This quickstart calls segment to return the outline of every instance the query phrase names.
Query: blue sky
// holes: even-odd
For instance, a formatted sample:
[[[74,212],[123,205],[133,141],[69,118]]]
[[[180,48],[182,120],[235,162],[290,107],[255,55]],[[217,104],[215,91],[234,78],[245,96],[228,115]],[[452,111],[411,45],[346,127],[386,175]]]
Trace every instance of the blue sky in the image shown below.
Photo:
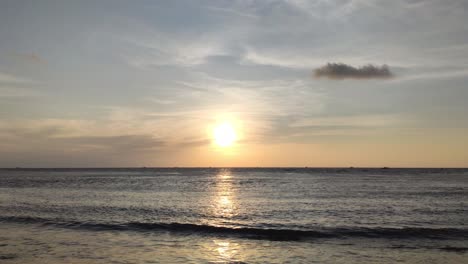
[[[380,1],[376,0],[306,1],[300,0],[266,1],[30,1],[0,1],[0,166],[265,166],[468,166],[468,86],[468,2],[461,0],[436,1],[412,0]],[[393,74],[393,78],[335,79],[313,77],[314,70],[332,62],[358,67],[369,64],[388,65]],[[227,120],[233,123],[240,137],[234,148],[222,151],[213,146],[209,131],[215,124]]]

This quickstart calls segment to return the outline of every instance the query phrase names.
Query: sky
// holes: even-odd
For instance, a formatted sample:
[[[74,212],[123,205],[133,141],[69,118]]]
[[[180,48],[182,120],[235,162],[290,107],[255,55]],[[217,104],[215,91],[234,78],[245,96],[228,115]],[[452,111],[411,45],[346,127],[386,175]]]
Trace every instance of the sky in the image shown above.
[[[468,167],[468,2],[464,0],[326,0],[126,1],[0,0],[0,167],[252,166],[367,167]],[[216,145],[213,132],[219,124],[229,124],[235,132],[236,141],[228,147]]]

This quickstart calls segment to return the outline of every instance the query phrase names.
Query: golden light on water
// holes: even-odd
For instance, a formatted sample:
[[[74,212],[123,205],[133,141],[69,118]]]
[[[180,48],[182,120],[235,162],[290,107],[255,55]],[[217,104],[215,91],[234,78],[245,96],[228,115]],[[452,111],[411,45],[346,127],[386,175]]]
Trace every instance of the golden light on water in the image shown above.
[[[214,240],[215,247],[218,253],[220,258],[225,261],[230,261],[232,260],[238,255],[239,247],[237,243],[233,243],[228,241],[217,240]]]
[[[223,169],[216,176],[216,190],[213,197],[213,212],[215,216],[219,218],[224,224],[228,224],[234,216],[238,215],[238,205],[236,197],[236,189],[233,183],[233,177],[230,171],[231,170]],[[214,244],[213,249],[217,254],[221,261],[225,261],[229,262],[234,261],[239,257],[240,249],[238,244],[234,242],[222,240],[213,240]]]
[[[217,188],[216,194],[214,198],[214,214],[219,217],[226,218],[230,218],[237,214],[237,206],[235,198],[235,193],[233,189],[231,176],[229,170],[222,170],[217,176]]]
[[[220,147],[228,147],[233,145],[237,138],[236,132],[233,126],[228,122],[224,122],[214,127],[213,132],[213,138],[216,145]]]

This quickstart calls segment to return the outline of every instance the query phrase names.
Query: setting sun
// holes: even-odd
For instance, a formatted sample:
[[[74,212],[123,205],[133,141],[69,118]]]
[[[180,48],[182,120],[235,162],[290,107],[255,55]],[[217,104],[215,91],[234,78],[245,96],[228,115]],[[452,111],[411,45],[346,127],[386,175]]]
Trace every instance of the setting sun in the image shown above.
[[[218,125],[214,128],[213,133],[214,140],[215,144],[221,147],[228,147],[232,145],[235,142],[236,138],[236,134],[234,129],[231,124],[226,122]]]

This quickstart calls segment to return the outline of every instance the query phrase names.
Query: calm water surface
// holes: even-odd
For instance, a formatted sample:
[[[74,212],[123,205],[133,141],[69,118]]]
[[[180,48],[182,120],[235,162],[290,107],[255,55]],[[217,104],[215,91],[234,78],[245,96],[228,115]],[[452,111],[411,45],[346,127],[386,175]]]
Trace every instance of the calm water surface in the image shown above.
[[[193,169],[173,168],[169,169],[86,169],[0,170],[0,262],[11,263],[394,263],[468,263],[468,170],[464,169]]]

